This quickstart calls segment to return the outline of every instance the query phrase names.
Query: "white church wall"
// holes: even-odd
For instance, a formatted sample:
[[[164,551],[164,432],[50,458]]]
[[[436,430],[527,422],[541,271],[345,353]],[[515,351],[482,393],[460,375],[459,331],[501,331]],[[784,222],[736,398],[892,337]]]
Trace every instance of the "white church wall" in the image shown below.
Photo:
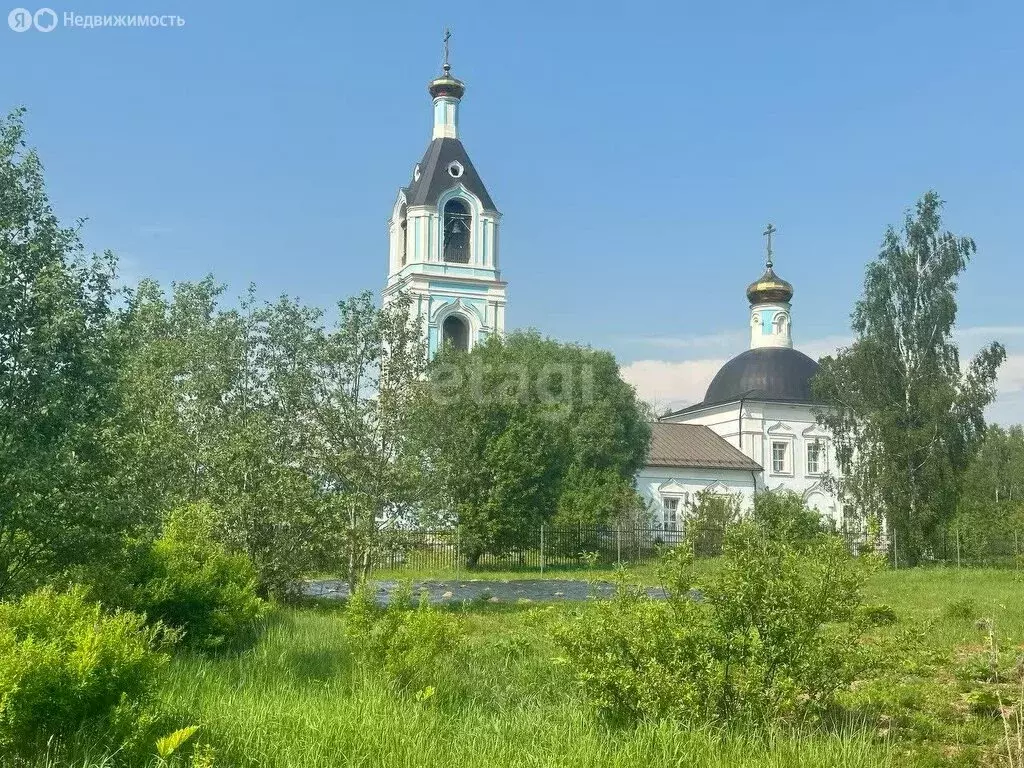
[[[826,472],[837,473],[831,436],[817,424],[813,405],[765,402],[752,400],[743,402],[742,426],[743,438],[740,442],[740,410],[738,402],[722,404],[665,419],[674,422],[706,425],[759,464],[765,469],[758,477],[758,489],[786,490],[797,493],[811,506],[838,524],[842,517],[842,506],[838,499],[821,485]],[[787,454],[781,471],[774,465],[773,443],[785,444]],[[817,443],[819,452],[818,471],[808,466],[808,447]]]
[[[738,403],[733,402],[706,408],[695,412],[667,417],[664,421],[670,422],[705,425],[709,427],[721,436],[726,436],[731,429],[733,438],[730,442],[735,446],[737,443],[735,438],[738,427]]]
[[[742,511],[747,512],[751,507],[755,487],[752,472],[742,470],[659,467],[647,466],[639,473],[636,480],[637,489],[647,503],[654,517],[654,526],[668,532],[678,530],[689,505],[694,502],[697,494],[703,491],[728,495],[740,495]]]
[[[841,503],[821,483],[828,472],[836,473],[831,435],[817,424],[813,405],[778,403],[759,403],[763,427],[762,449],[765,487],[774,490],[788,490],[799,494],[808,504],[837,524],[841,522]],[[784,446],[785,453],[780,470],[776,446]]]

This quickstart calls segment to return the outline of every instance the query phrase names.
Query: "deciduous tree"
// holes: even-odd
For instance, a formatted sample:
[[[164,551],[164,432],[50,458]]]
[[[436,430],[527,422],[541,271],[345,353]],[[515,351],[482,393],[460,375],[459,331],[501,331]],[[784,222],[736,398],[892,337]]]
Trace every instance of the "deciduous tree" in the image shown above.
[[[327,498],[324,511],[329,521],[323,543],[325,563],[341,567],[352,587],[367,575],[376,557],[387,548],[393,534],[418,508],[418,466],[409,452],[408,437],[412,405],[426,365],[426,352],[418,323],[411,317],[408,299],[400,299],[383,308],[376,307],[369,291],[339,303],[337,325],[325,334],[320,351],[313,407],[309,415],[311,467],[318,485]]]
[[[540,524],[556,517],[571,523],[600,524],[632,504],[633,479],[646,457],[650,432],[647,411],[621,377],[612,354],[543,338],[535,332],[517,332],[502,338],[494,335],[465,354],[449,347],[441,351],[430,367],[430,384],[418,406],[417,443],[427,470],[428,484],[424,496],[428,508],[444,521],[461,525],[463,548],[471,564],[484,552],[501,552],[538,530]]]
[[[116,390],[117,348],[112,342],[115,317],[114,258],[109,254],[87,258],[76,227],[61,226],[46,195],[39,157],[25,145],[21,109],[0,120],[0,597],[21,591],[87,559],[106,556],[116,549],[123,531],[138,521],[134,509],[117,496],[115,477],[117,461],[107,440],[118,407]]]
[[[977,250],[973,239],[941,230],[941,199],[931,191],[918,202],[915,211],[907,214],[901,231],[888,228],[878,257],[867,266],[863,295],[856,304],[851,320],[856,342],[822,361],[814,389],[830,407],[822,411],[821,420],[835,436],[837,457],[844,474],[843,491],[867,513],[883,515],[898,543],[900,559],[916,562],[923,554],[936,527],[954,514],[964,474],[985,432],[984,409],[993,399],[996,374],[1006,352],[996,341],[979,352],[963,371],[952,334],[956,318],[956,280]]]

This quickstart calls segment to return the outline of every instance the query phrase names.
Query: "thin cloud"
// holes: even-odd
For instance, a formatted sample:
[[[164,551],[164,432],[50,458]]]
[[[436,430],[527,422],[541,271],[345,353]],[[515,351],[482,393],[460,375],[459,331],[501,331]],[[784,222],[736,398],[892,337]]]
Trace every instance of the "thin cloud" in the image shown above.
[[[617,342],[669,349],[705,349],[711,347],[735,347],[745,339],[747,335],[737,332],[723,332],[706,335],[680,337],[666,336],[652,336],[620,337],[616,339]]]

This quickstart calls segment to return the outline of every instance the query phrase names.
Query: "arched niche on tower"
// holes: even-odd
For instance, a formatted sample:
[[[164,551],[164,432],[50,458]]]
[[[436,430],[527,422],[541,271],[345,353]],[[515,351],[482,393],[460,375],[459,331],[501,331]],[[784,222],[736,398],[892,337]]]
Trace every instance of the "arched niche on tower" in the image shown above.
[[[399,260],[402,267],[408,263],[408,215],[407,205],[403,202],[399,209],[398,230],[396,234],[398,241],[397,246],[400,256]]]
[[[438,339],[442,344],[444,340],[444,329],[449,318],[454,317],[465,324],[467,335],[466,350],[472,350],[480,336],[481,332],[487,329],[484,316],[472,300],[459,299],[448,300],[432,309],[429,319],[430,326],[436,329]]]
[[[393,274],[401,269],[411,260],[412,250],[410,244],[408,206],[404,191],[400,191],[394,203],[388,223],[389,237],[389,273]]]
[[[467,352],[470,347],[470,326],[467,318],[460,313],[454,311],[444,319],[441,325],[441,345],[449,345],[458,351]]]

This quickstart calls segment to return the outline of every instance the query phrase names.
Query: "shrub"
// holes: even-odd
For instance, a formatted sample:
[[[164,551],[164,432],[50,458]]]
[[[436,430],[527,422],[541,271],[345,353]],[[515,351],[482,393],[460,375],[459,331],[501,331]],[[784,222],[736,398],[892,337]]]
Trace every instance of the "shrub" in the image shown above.
[[[101,581],[96,594],[105,602],[145,614],[151,620],[181,630],[183,646],[208,651],[239,644],[250,637],[267,605],[256,595],[257,575],[249,559],[243,555],[229,553],[214,537],[214,515],[207,505],[188,505],[172,511],[165,523],[161,536],[151,546],[137,546],[129,564],[119,575]]]
[[[386,609],[377,605],[369,588],[361,586],[350,600],[346,613],[345,631],[355,655],[378,666],[402,688],[409,690],[421,689],[434,682],[433,675],[441,659],[458,649],[465,631],[456,616],[432,607],[423,599],[414,607],[408,587],[394,592]]]
[[[761,491],[754,496],[753,518],[764,535],[770,538],[785,541],[796,547],[816,541],[823,528],[821,516],[817,511],[805,505],[798,495],[789,491]]]
[[[554,634],[577,678],[603,711],[628,719],[671,717],[695,723],[726,722],[741,717],[757,719],[820,712],[853,680],[866,660],[857,642],[865,626],[858,616],[868,564],[851,556],[840,538],[778,523],[782,518],[772,515],[735,524],[727,533],[721,569],[699,576],[693,568],[693,556],[682,547],[665,553],[661,574],[668,598],[664,601],[653,600],[640,590],[620,584],[615,599],[596,604],[589,613],[560,625]],[[796,534],[791,540],[780,534],[784,530]]]
[[[738,519],[740,510],[738,497],[714,494],[703,491],[697,494],[696,501],[686,518],[686,537],[694,554],[699,557],[718,557],[721,553],[727,528]]]
[[[136,712],[150,700],[156,671],[168,659],[164,649],[175,637],[160,626],[147,626],[144,617],[128,611],[104,615],[98,603],[87,601],[84,587],[61,594],[46,588],[12,603],[0,603],[0,752],[30,754],[45,744],[50,737],[64,738],[86,727],[95,736],[106,732],[113,742],[126,735],[122,726],[135,720]]]

